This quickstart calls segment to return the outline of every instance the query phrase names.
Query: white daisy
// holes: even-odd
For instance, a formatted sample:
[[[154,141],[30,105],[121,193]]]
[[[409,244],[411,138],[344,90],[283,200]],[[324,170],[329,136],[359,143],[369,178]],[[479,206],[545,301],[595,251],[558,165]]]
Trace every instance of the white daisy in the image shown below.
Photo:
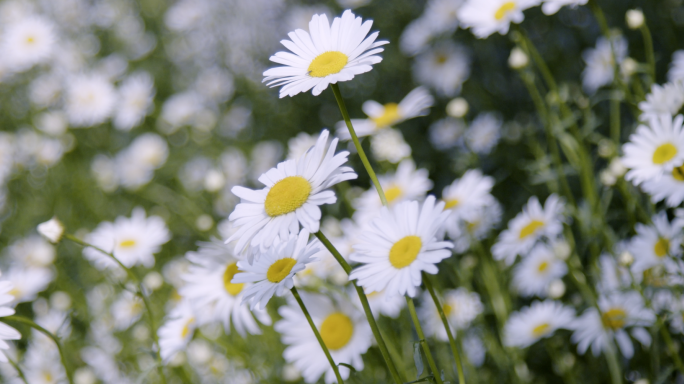
[[[648,125],[640,125],[634,134],[630,135],[629,141],[623,145],[624,156],[622,160],[623,164],[630,169],[625,175],[625,179],[631,181],[637,186],[650,179],[658,180],[661,176],[684,163],[684,131],[682,126],[684,118],[681,114],[673,118],[662,115],[657,118],[651,119]]]
[[[603,36],[597,40],[596,48],[588,49],[583,52],[583,58],[587,65],[582,74],[583,87],[587,93],[593,93],[602,86],[612,83],[614,78],[615,67],[624,61],[628,54],[628,44],[626,39],[621,36],[614,36],[611,42]]]
[[[470,74],[470,56],[464,47],[454,43],[450,40],[443,40],[416,57],[412,70],[415,79],[422,84],[435,89],[438,94],[451,97],[459,93],[462,85],[468,78]]]
[[[24,373],[26,376],[26,381],[34,384],[58,384],[66,382],[66,373],[60,359],[60,354],[54,343],[30,343],[24,358]]]
[[[429,113],[429,109],[434,103],[434,99],[424,87],[417,87],[410,92],[398,103],[388,103],[384,105],[372,100],[365,101],[362,108],[368,119],[351,119],[356,133],[359,137],[371,135],[382,129],[395,126],[404,121],[420,116],[424,116]],[[344,121],[341,121],[336,124],[336,135],[343,140],[350,140],[351,137]]]
[[[436,35],[428,18],[423,15],[409,23],[404,29],[400,38],[399,47],[404,54],[408,56],[413,56],[421,52],[430,45],[430,40]]]
[[[677,258],[681,256],[682,252],[681,247],[684,236],[682,233],[682,228],[676,219],[672,224],[668,220],[666,211],[662,211],[652,217],[653,225],[645,225],[638,222],[635,227],[637,234],[629,243],[628,249],[634,257],[634,263],[630,266],[636,277],[640,277],[649,269],[659,265],[664,265],[668,270],[674,267],[672,258]]]
[[[508,228],[500,234],[496,244],[492,248],[492,253],[495,259],[504,261],[509,265],[513,263],[517,255],[525,256],[540,238],[546,237],[552,240],[562,233],[563,227],[565,206],[561,198],[552,193],[547,199],[543,208],[535,196],[531,197],[521,213],[509,222]]]
[[[249,334],[260,334],[261,330],[255,320],[254,315],[262,324],[271,325],[271,318],[266,311],[255,309],[252,314],[243,300],[245,290],[250,285],[242,283],[231,283],[233,277],[239,272],[237,264],[238,259],[233,256],[232,248],[217,239],[210,242],[200,242],[198,252],[187,252],[186,258],[193,263],[182,277],[187,282],[179,291],[180,295],[188,300],[197,316],[198,325],[221,321],[227,334],[231,332],[231,322],[236,330],[242,336]]]
[[[651,201],[655,204],[665,199],[665,204],[670,207],[679,207],[684,200],[684,163],[680,166],[676,166],[673,168],[671,173],[665,173],[658,179],[651,179],[644,181],[641,185],[641,189],[645,192],[651,195]]]
[[[319,230],[321,214],[319,205],[336,203],[335,192],[327,189],[338,183],[358,177],[350,167],[341,167],[347,160],[349,152],[345,151],[335,154],[335,149],[339,140],[333,139],[330,146],[325,148],[329,133],[325,129],[319,137],[318,142],[303,156],[296,160],[288,160],[279,164],[258,178],[266,187],[260,190],[251,190],[237,185],[231,191],[242,200],[228,218],[239,228],[226,242],[237,240],[235,247],[236,252],[240,253],[245,251],[247,247],[260,247],[262,251],[271,245],[277,236],[286,239],[289,233],[298,233],[300,225],[313,234]]]
[[[445,203],[445,209],[451,210],[451,214],[445,224],[449,234],[459,234],[460,230],[456,229],[460,221],[475,221],[481,210],[490,205],[494,204],[494,197],[490,194],[495,182],[493,177],[483,175],[480,170],[475,169],[466,171],[461,178],[457,179],[443,190],[442,195],[442,199]]]
[[[350,365],[359,372],[365,367],[361,355],[365,353],[373,342],[373,338],[370,327],[363,313],[341,296],[335,296],[335,301],[323,295],[301,292],[301,297],[335,363],[339,365],[339,371],[343,379],[348,379],[350,372],[349,368],[338,363],[344,363]],[[325,383],[336,383],[336,377],[320,345],[297,303],[291,298],[287,305],[279,308],[279,313],[283,318],[273,326],[282,336],[281,341],[288,346],[283,354],[286,361],[293,364],[301,373],[307,383],[316,383],[323,374]]]
[[[161,359],[167,364],[177,352],[184,350],[191,339],[197,326],[196,318],[189,302],[185,300],[175,307],[168,316],[168,319],[158,330],[160,352]]]
[[[672,60],[667,76],[669,82],[684,81],[684,50],[678,50],[673,53]]]
[[[366,37],[372,25],[372,21],[368,20],[362,24],[362,19],[354,15],[351,10],[346,10],[341,17],[335,17],[331,26],[325,14],[314,15],[309,24],[309,32],[299,29],[289,33],[290,40],[280,41],[290,52],[278,52],[270,57],[271,61],[285,65],[280,67],[272,68],[264,72],[264,81],[271,87],[283,85],[280,91],[280,97],[291,96],[313,89],[312,93],[315,97],[328,87],[328,84],[351,80],[356,75],[370,71],[373,65],[382,61],[381,57],[376,55],[384,50],[379,46],[389,43],[385,41],[375,41],[380,32],[375,32]]]
[[[498,32],[503,35],[507,34],[509,30],[511,22],[518,24],[524,20],[524,10],[540,4],[541,0],[467,0],[460,10],[458,15],[461,23],[464,28],[471,28],[474,35],[480,38],[486,38],[492,34]]]
[[[155,216],[146,217],[145,210],[139,207],[134,209],[130,218],[119,216],[114,223],[108,222],[103,222],[92,232],[85,237],[84,241],[114,255],[124,266],[129,267],[140,264],[150,269],[155,263],[154,254],[160,251],[162,245],[170,240],[170,233],[161,217]],[[118,264],[107,255],[91,247],[86,247],[83,251],[84,257],[92,262],[98,269],[111,268],[117,268]]]
[[[430,142],[435,149],[442,150],[447,150],[455,147],[462,142],[462,138],[466,129],[466,126],[463,120],[451,117],[448,117],[437,121],[430,126],[429,131],[429,136]]]
[[[538,301],[533,302],[531,305],[511,314],[505,325],[504,332],[504,345],[522,348],[528,347],[543,338],[549,337],[558,329],[572,329],[573,322],[575,318],[575,312],[573,308],[564,305],[557,301],[547,300],[542,302]]]
[[[46,62],[52,54],[57,40],[52,23],[44,17],[31,15],[10,23],[3,32],[0,42],[1,49],[5,56],[3,59],[4,63],[11,70],[19,72],[24,71],[36,64]]]
[[[467,220],[460,220],[455,223],[448,220],[446,227],[449,236],[454,242],[454,251],[457,253],[463,253],[470,249],[472,240],[482,240],[489,236],[490,231],[495,228],[500,224],[503,212],[501,205],[496,199],[493,199],[490,204],[472,213]]]
[[[684,84],[680,80],[662,85],[653,84],[651,91],[646,97],[646,100],[639,103],[639,108],[642,113],[638,118],[642,121],[648,121],[663,115],[675,116],[684,105]]]
[[[8,270],[2,279],[11,282],[12,288],[8,293],[14,297],[13,304],[32,301],[36,299],[38,293],[44,291],[55,278],[55,274],[52,269],[44,268],[27,268],[15,266]]]
[[[281,296],[294,285],[292,277],[297,273],[305,269],[305,265],[312,261],[312,256],[319,252],[320,246],[317,240],[309,241],[310,234],[305,228],[297,235],[291,235],[275,241],[272,246],[261,252],[258,258],[251,264],[246,261],[240,261],[236,264],[240,271],[232,278],[232,283],[255,283],[244,289],[243,300],[250,303],[250,307],[263,309],[274,294]]]
[[[116,92],[113,86],[105,77],[98,75],[77,75],[68,82],[66,106],[66,110],[70,123],[76,127],[88,127],[103,123],[110,115],[114,109],[116,101]]]
[[[385,194],[389,206],[391,207],[401,202],[411,200],[421,200],[425,195],[433,186],[426,169],[417,169],[415,164],[412,159],[407,159],[400,162],[395,173],[389,172],[386,174],[378,176],[378,180]],[[359,198],[351,202],[356,211],[354,219],[358,222],[365,222],[366,220],[375,216],[382,206],[382,203],[375,188],[371,188],[362,194]]]
[[[429,196],[421,206],[417,201],[408,201],[400,203],[390,209],[383,207],[378,218],[367,224],[359,234],[358,243],[354,245],[355,252],[351,255],[350,260],[363,264],[351,272],[349,280],[358,280],[358,284],[370,292],[385,290],[386,295],[407,295],[415,297],[422,280],[421,271],[435,275],[438,271],[436,264],[451,255],[452,242],[438,240],[437,235],[443,222],[447,219],[449,212],[444,210],[444,202],[436,203],[435,196]]]
[[[531,250],[529,255],[513,270],[513,285],[520,293],[523,297],[537,296],[543,298],[547,297],[550,285],[554,281],[561,278],[567,274],[568,270],[566,263],[556,256],[552,248],[545,244],[538,244]]]
[[[498,142],[501,136],[501,130],[502,122],[501,117],[494,113],[481,113],[473,120],[465,134],[465,141],[469,149],[478,154],[489,154]]]
[[[111,307],[110,311],[112,316],[114,329],[121,331],[128,329],[142,317],[144,306],[142,299],[137,295],[131,291],[125,289],[114,302]]]
[[[615,340],[623,356],[629,359],[634,355],[634,347],[627,331],[627,327],[631,328],[631,335],[638,340],[645,346],[649,346],[651,341],[650,334],[642,327],[650,327],[655,321],[655,315],[649,310],[645,308],[642,297],[638,292],[631,291],[623,293],[617,292],[608,296],[599,297],[598,304],[600,311],[595,308],[589,308],[576,320],[573,327],[575,330],[571,338],[572,342],[578,344],[577,349],[580,354],[584,354],[590,346],[594,356],[598,356],[602,352]]]
[[[410,157],[412,152],[411,147],[404,139],[404,138],[400,130],[388,128],[390,129],[384,129],[371,137],[371,150],[373,154],[373,157],[379,161],[387,161],[394,164],[398,163],[402,160]]]
[[[558,12],[561,8],[565,6],[576,7],[579,5],[583,5],[587,4],[588,0],[544,0],[542,7],[542,11],[547,15],[552,15]]]
[[[113,123],[116,129],[127,131],[140,124],[146,115],[150,113],[153,108],[153,100],[155,92],[152,76],[145,72],[140,72],[129,76],[120,86],[118,92],[119,96],[116,110],[113,119]]]
[[[7,249],[9,257],[18,265],[28,269],[35,268],[43,268],[51,266],[54,262],[56,255],[55,247],[40,236],[34,235],[30,235],[11,244]]]
[[[479,295],[475,292],[469,292],[466,288],[462,287],[455,290],[445,290],[441,301],[442,309],[448,321],[453,336],[457,331],[468,328],[474,319],[482,313],[484,308]],[[422,324],[427,335],[433,336],[442,341],[448,341],[448,337],[443,323],[432,298],[428,292],[424,292],[422,299],[422,303],[419,309],[419,316]]]
[[[13,289],[13,284],[9,281],[0,281],[0,317],[2,317],[14,315],[15,310],[9,306],[15,300],[11,292]],[[8,361],[7,357],[2,350],[6,350],[10,348],[6,341],[9,340],[17,340],[21,338],[21,334],[15,329],[9,326],[4,323],[0,322],[0,362],[6,362]]]

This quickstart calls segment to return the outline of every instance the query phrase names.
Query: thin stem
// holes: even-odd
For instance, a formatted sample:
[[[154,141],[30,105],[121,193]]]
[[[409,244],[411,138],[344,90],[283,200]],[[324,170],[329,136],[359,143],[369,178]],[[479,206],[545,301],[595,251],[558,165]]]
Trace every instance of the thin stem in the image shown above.
[[[359,287],[354,280],[353,284],[360,300],[366,316],[379,348],[387,366],[396,384],[400,384],[404,381],[399,374],[386,345],[372,312],[366,295],[362,287]],[[348,275],[351,271],[351,267],[338,251],[321,231],[317,231],[315,235],[331,253],[342,267]]]
[[[465,380],[462,363],[455,339],[452,333],[447,319],[442,306],[436,294],[430,278],[426,273],[423,273],[423,281],[433,300],[441,318],[448,337],[450,346],[456,363],[458,376],[460,384],[464,384]]]
[[[433,374],[433,376],[437,384],[443,384],[441,377],[440,371],[438,370],[426,340],[416,312],[414,303],[412,298],[406,296],[406,299],[410,314],[420,343],[428,361],[428,364]]]
[[[643,37],[644,43],[644,48],[646,52],[646,56],[648,64],[649,70],[650,84],[649,82],[648,86],[656,82],[656,70],[654,49],[652,35],[645,21],[640,28]]]
[[[24,384],[28,384],[28,382],[22,370],[19,366],[17,362],[16,362],[12,359],[8,357],[8,361],[12,367],[16,370],[19,377],[24,383]]]
[[[658,318],[658,326],[660,330],[661,335],[667,346],[678,370],[679,370],[681,374],[684,374],[684,365],[677,351],[673,342],[670,334],[667,330],[665,324],[662,319],[663,318]]]
[[[330,353],[314,323],[309,313],[296,288],[294,286],[290,289],[303,312],[311,328],[315,335],[327,358],[337,378],[339,384],[343,384],[344,382],[339,372],[338,366],[335,363]]]
[[[605,355],[608,363],[612,384],[623,384],[622,375],[620,366],[614,346],[613,342],[609,341],[606,345],[606,351]]]
[[[610,123],[611,128],[610,130],[611,134],[611,138],[619,147],[620,141],[620,100],[613,95],[610,101]]]
[[[362,147],[353,127],[344,101],[342,97],[341,93],[337,84],[331,84],[331,86],[343,118],[348,128],[354,144],[360,157],[362,162],[378,193],[381,201],[384,206],[388,205],[384,192],[370,163]]]
[[[29,326],[35,329],[44,334],[48,337],[53,340],[57,347],[63,367],[64,367],[68,382],[71,384],[73,384],[73,376],[71,371],[67,363],[66,356],[59,340],[57,337],[47,330],[29,319],[19,316],[14,315],[3,317],[2,319],[16,322],[24,324]]]
[[[138,293],[143,301],[148,317],[153,339],[154,345],[156,349],[157,370],[163,384],[167,384],[167,381],[163,371],[163,366],[160,353],[161,351],[158,339],[157,330],[149,301],[144,292],[141,281],[135,273],[129,268],[124,265],[112,252],[108,252],[98,247],[88,243],[70,234],[65,234],[63,237],[85,247],[90,247],[108,256],[112,259],[126,272],[130,279],[134,281],[139,292]]]

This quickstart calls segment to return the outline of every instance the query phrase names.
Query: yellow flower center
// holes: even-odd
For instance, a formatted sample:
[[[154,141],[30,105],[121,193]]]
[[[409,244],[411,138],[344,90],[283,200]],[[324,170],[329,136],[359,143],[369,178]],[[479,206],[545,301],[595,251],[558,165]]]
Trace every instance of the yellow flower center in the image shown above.
[[[327,348],[331,350],[339,350],[348,344],[353,335],[354,328],[353,323],[349,317],[344,314],[339,312],[335,312],[328,316],[323,322],[320,328],[320,334],[323,341]]]
[[[445,316],[449,316],[453,311],[453,307],[452,306],[448,304],[444,304],[442,309],[445,315]]]
[[[134,247],[137,243],[136,240],[130,239],[119,242],[119,247],[122,248],[130,248]]]
[[[672,174],[673,178],[679,181],[684,181],[684,165],[682,165],[678,167],[673,168]]]
[[[376,118],[372,118],[373,122],[376,124],[376,128],[382,128],[387,127],[392,125],[403,117],[402,116],[398,104],[394,103],[389,103],[384,106],[384,110],[382,115]]]
[[[516,9],[516,3],[512,1],[509,1],[503,4],[502,4],[500,8],[496,11],[494,16],[496,20],[496,21],[500,21],[510,12]]]
[[[328,51],[317,56],[311,63],[308,68],[308,74],[312,77],[316,77],[321,78],[333,74],[339,73],[344,68],[348,61],[348,56],[338,51]]]
[[[670,160],[676,156],[678,152],[677,148],[671,143],[665,143],[656,148],[653,154],[652,160],[654,164],[659,164],[657,165],[663,164]]]
[[[385,191],[385,196],[386,198],[388,203],[391,203],[400,197],[403,193],[402,189],[401,188],[397,186],[393,186]]]
[[[29,44],[33,44],[35,41],[35,37],[33,36],[28,36],[26,39],[26,43]]]
[[[519,236],[521,240],[529,236],[534,234],[538,228],[542,227],[546,224],[542,221],[536,220],[532,220],[531,222],[521,229]]]
[[[549,264],[546,260],[538,265],[538,272],[543,273],[548,269],[549,265]]]
[[[284,258],[278,260],[272,264],[269,268],[267,272],[267,278],[270,282],[275,283],[279,283],[288,276],[296,262],[296,260],[292,258]]]
[[[543,336],[547,334],[551,328],[550,324],[546,323],[543,323],[533,328],[532,333],[533,336],[538,338]]]
[[[657,256],[662,258],[663,257],[667,255],[669,250],[670,244],[668,239],[663,238],[659,238],[654,247],[654,252]]]
[[[455,199],[451,199],[445,200],[445,210],[456,206],[460,204],[460,203],[459,199],[453,198]]]
[[[235,296],[241,292],[244,287],[244,283],[231,283],[232,280],[235,274],[239,272],[236,262],[227,266],[223,275],[223,280],[225,289],[230,295]]]
[[[435,58],[435,62],[439,65],[443,65],[448,59],[448,57],[446,55],[442,54],[438,54]]]
[[[613,330],[616,330],[624,327],[626,321],[627,315],[626,311],[620,308],[613,308],[609,310],[602,314],[602,322],[604,326]]]
[[[390,250],[389,256],[390,264],[397,269],[401,269],[408,266],[417,258],[422,246],[422,241],[420,237],[412,235],[409,235],[396,242]]]
[[[189,334],[191,330],[191,326],[194,322],[195,320],[194,318],[190,318],[186,323],[182,329],[181,336],[183,338],[185,338]]]
[[[310,183],[304,178],[300,176],[289,176],[276,183],[270,190],[267,195],[265,202],[265,211],[270,217],[274,217],[292,212],[299,208],[307,201],[312,189]]]

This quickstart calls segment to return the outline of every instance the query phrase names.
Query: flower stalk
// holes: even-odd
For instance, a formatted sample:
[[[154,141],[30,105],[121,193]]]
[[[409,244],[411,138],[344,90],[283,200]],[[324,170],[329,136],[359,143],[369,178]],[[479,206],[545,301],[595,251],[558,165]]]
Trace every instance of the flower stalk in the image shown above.
[[[443,384],[441,377],[440,371],[438,371],[437,367],[424,335],[424,334],[417,315],[413,299],[406,295],[406,301],[409,309],[410,315],[412,320],[422,348],[428,362],[429,367],[437,384]]]

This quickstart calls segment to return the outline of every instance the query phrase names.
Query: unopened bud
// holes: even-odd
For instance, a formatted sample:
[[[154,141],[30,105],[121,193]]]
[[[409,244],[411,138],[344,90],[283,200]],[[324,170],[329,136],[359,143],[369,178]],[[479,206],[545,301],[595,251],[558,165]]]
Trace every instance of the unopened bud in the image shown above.
[[[638,62],[632,58],[628,57],[620,64],[620,70],[623,77],[628,78],[635,74],[638,68]]]
[[[618,261],[620,265],[627,267],[631,266],[633,264],[634,260],[634,256],[628,251],[623,251],[618,257]]]
[[[522,49],[518,47],[514,47],[511,51],[508,61],[509,66],[514,69],[521,69],[525,67],[529,64],[529,57]]]
[[[64,227],[60,221],[55,217],[45,222],[38,225],[37,228],[38,232],[48,240],[53,243],[58,243],[60,240],[64,232]]]
[[[617,181],[617,179],[615,176],[611,171],[607,169],[600,172],[600,179],[602,184],[608,187],[614,186]]]
[[[553,245],[553,251],[555,256],[559,259],[564,261],[567,260],[570,255],[572,250],[570,246],[566,241],[562,240],[557,242]]]
[[[612,172],[615,177],[621,177],[627,172],[627,168],[621,160],[620,158],[615,158],[610,162],[609,167],[610,171]]]
[[[553,281],[549,284],[547,291],[548,295],[548,296],[552,298],[553,299],[557,299],[561,298],[564,294],[566,290],[565,284],[564,284],[562,280],[558,279]]]
[[[637,29],[644,25],[645,19],[643,12],[639,9],[632,10],[628,10],[626,14],[626,23],[630,29]]]
[[[467,113],[469,109],[469,105],[467,101],[463,98],[458,97],[452,100],[447,104],[446,111],[449,116],[456,118],[460,118],[464,117]]]

